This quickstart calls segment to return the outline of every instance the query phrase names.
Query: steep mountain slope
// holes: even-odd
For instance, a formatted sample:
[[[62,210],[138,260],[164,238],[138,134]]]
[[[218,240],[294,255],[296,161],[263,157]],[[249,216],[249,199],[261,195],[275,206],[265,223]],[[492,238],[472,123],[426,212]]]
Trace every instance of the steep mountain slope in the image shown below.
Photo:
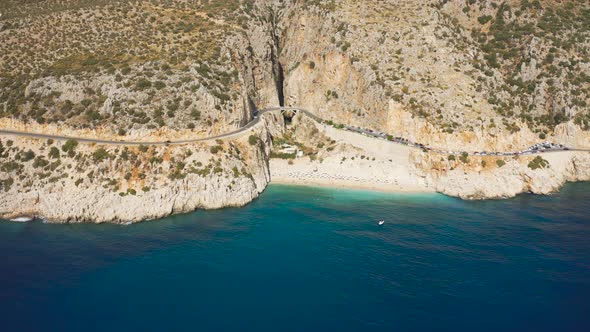
[[[574,145],[588,146],[590,142],[588,133],[590,82],[589,42],[590,38],[590,5],[582,1],[547,2],[509,1],[399,1],[338,1],[329,11],[316,8],[305,11],[302,3],[287,24],[285,44],[281,57],[286,66],[285,95],[289,103],[317,109],[320,114],[337,122],[358,124],[390,132],[432,145],[457,149],[468,147],[475,149],[519,149],[538,141],[550,138]]]
[[[23,5],[13,1],[5,4],[0,29],[0,42],[3,51],[0,57],[0,116],[40,125],[55,124],[75,129],[90,128],[121,136],[161,131],[182,130],[193,136],[222,132],[229,128],[236,128],[248,120],[249,112],[245,112],[247,101],[254,88],[243,70],[250,59],[241,57],[237,50],[245,54],[246,47],[235,47],[245,37],[252,6],[251,1],[130,1],[49,0],[29,2]]]

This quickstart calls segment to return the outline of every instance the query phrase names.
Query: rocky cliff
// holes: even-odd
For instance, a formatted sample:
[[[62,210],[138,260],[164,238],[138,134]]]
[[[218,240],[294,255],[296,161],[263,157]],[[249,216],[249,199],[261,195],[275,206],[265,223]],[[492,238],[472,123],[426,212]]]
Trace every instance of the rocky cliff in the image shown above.
[[[503,1],[474,1],[467,4],[463,1],[364,1],[361,5],[341,0],[328,12],[318,7],[308,10],[300,10],[286,25],[287,38],[280,58],[286,64],[285,93],[287,102],[316,110],[323,117],[339,123],[354,124],[385,131],[438,147],[501,150],[520,149],[542,140],[566,142],[579,147],[588,147],[590,143],[587,121],[590,86],[588,56],[589,52],[588,5],[573,1],[560,4],[548,2],[539,7]],[[575,47],[565,42],[582,36],[586,37]]]
[[[574,1],[552,2],[490,1],[399,1],[335,1],[328,11],[322,6],[307,7],[304,3],[295,3],[297,14],[285,23],[285,39],[281,60],[285,65],[285,103],[308,108],[337,124],[355,125],[381,131],[447,151],[518,151],[542,141],[565,144],[573,148],[590,148],[590,129],[588,125],[590,88],[589,69],[590,5]],[[446,155],[412,152],[413,176],[426,179],[425,186],[450,195],[466,198],[489,198],[510,197],[523,192],[546,194],[558,190],[565,182],[588,179],[588,153],[570,153],[542,156],[545,167],[536,167],[535,157],[499,160],[503,158],[472,157],[464,162]]]
[[[240,137],[224,140],[213,140],[207,143],[183,145],[126,147],[120,146],[98,146],[91,144],[80,144],[72,140],[64,142],[45,141],[36,139],[9,138],[0,142],[0,155],[6,160],[12,160],[1,165],[0,169],[5,175],[0,182],[1,197],[0,204],[0,216],[7,219],[22,216],[39,216],[51,222],[106,222],[125,223],[159,218],[175,213],[188,212],[197,209],[214,209],[231,206],[242,206],[252,201],[263,191],[270,180],[268,157],[270,153],[271,133],[278,136],[281,129],[275,125],[282,121],[267,113],[261,123]]]
[[[279,155],[271,160],[271,176],[280,182],[298,184],[340,186],[398,192],[430,192],[434,191],[466,199],[488,199],[509,198],[522,193],[549,194],[559,191],[566,182],[583,181],[590,181],[590,153],[566,151],[546,153],[539,155],[501,156],[448,155],[434,152],[428,152],[402,145],[336,128],[332,125],[318,123],[302,115],[296,117],[284,136],[279,139],[281,143],[286,142],[299,147],[305,156],[301,158]]]

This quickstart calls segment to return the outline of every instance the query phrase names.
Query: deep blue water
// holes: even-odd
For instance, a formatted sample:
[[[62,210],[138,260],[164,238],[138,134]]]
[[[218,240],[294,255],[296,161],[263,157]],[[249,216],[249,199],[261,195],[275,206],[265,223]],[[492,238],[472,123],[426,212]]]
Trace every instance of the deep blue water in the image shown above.
[[[547,197],[527,195],[504,201],[467,202],[439,195],[400,195],[301,187],[271,186],[260,199],[245,208],[193,213],[131,226],[99,225],[49,225],[37,222],[23,224],[0,221],[0,331],[434,331],[590,331],[590,184],[571,184],[558,195]],[[383,227],[376,226],[379,219],[387,220]]]

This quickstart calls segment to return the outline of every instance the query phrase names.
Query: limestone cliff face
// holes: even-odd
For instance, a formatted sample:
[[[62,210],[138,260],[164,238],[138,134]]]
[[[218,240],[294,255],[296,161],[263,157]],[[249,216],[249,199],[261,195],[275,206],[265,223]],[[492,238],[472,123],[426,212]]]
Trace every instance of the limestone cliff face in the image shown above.
[[[541,20],[554,20],[551,9],[556,4],[543,4],[543,8],[521,8],[521,13],[516,14],[517,2],[490,1],[484,6],[466,5],[464,1],[434,1],[426,3],[415,1],[368,1],[354,5],[347,1],[339,3],[331,12],[317,7],[302,9],[285,24],[287,38],[282,49],[281,60],[285,65],[285,97],[287,105],[297,105],[311,110],[326,120],[380,130],[437,148],[450,151],[519,151],[542,141],[561,143],[573,148],[590,148],[590,132],[586,124],[588,82],[587,77],[588,64],[581,53],[551,47],[550,41],[537,31],[512,41],[523,46],[524,53],[494,59],[494,47],[500,47],[501,31]],[[494,158],[471,158],[473,165],[447,162],[447,155],[425,155],[416,151],[411,174],[427,180],[426,186],[446,194],[467,198],[490,198],[509,197],[525,192],[544,194],[556,191],[567,181],[588,180],[588,153],[570,153],[542,156],[549,161],[549,167],[533,170],[528,167],[531,158],[522,156],[520,160],[506,160],[506,166],[498,167]],[[566,87],[577,85],[574,97]],[[575,5],[571,16],[584,20],[577,13]],[[561,63],[563,68],[557,71],[551,64]],[[570,59],[576,59],[573,65],[563,66]],[[586,28],[577,32],[587,35]],[[487,166],[480,166],[487,159]]]
[[[589,66],[582,54],[550,47],[550,41],[538,32],[532,34],[531,40],[513,38],[524,50],[522,64],[511,58],[492,60],[491,49],[499,46],[492,41],[501,38],[500,32],[525,24],[535,24],[540,20],[551,20],[552,5],[542,9],[528,8],[521,9],[522,16],[514,13],[519,5],[508,1],[509,6],[501,7],[502,1],[489,1],[485,6],[467,5],[462,1],[440,1],[423,2],[409,1],[368,1],[356,5],[348,1],[341,2],[330,11],[298,5],[297,15],[290,16],[284,23],[287,37],[282,46],[281,59],[285,68],[285,103],[311,109],[323,118],[339,123],[358,125],[384,131],[435,147],[471,151],[495,150],[499,151],[520,150],[540,141],[547,140],[581,148],[590,146],[590,132],[586,123]],[[550,68],[547,61],[560,62],[563,69]],[[573,96],[567,87],[572,85],[577,85]],[[575,59],[575,65],[562,65],[570,59]],[[491,20],[495,25],[478,23],[482,21]],[[577,33],[588,34],[583,28]],[[514,26],[505,26],[509,20]],[[572,31],[563,31],[565,37]]]
[[[429,146],[450,151],[520,151],[536,143],[543,141],[524,124],[522,129],[515,133],[495,128],[476,127],[468,131],[455,132],[451,134],[440,130],[440,128],[425,120],[413,115],[397,102],[390,100],[388,108],[387,131],[406,138],[416,142],[421,142]],[[554,136],[546,139],[558,143],[577,148],[590,148],[590,132],[582,129],[571,121],[555,127]]]
[[[72,185],[51,186],[38,190],[10,197],[4,200],[2,207],[2,217],[7,218],[22,216],[38,216],[50,222],[61,223],[91,222],[96,223],[108,222],[119,223],[129,223],[160,218],[176,213],[188,212],[200,209],[213,209],[231,206],[242,206],[250,202],[257,197],[261,190],[251,180],[243,179],[234,182],[234,186],[229,186],[231,181],[218,177],[207,179],[198,178],[191,176],[160,189],[156,189],[146,193],[121,197],[116,193],[102,187],[88,188],[79,188]],[[259,180],[261,189],[267,184]]]
[[[427,185],[442,193],[466,199],[482,199],[505,198],[513,197],[522,193],[530,193],[546,195],[559,191],[566,182],[585,181],[590,180],[590,153],[582,152],[562,152],[547,154],[541,156],[549,163],[546,167],[533,169],[528,165],[535,157],[502,158],[472,157],[466,162],[448,160],[438,155],[428,155],[421,153],[414,153],[413,160],[419,175],[425,177]]]
[[[0,184],[0,218],[12,218],[22,216],[36,216],[55,223],[74,222],[104,222],[125,223],[160,218],[176,213],[189,212],[198,209],[214,209],[232,206],[242,206],[252,201],[263,191],[270,180],[268,161],[271,133],[279,134],[281,127],[275,124],[281,122],[268,114],[260,124],[244,135],[223,141],[182,146],[131,148],[108,146],[97,147],[81,144],[75,147],[75,152],[69,156],[63,149],[65,143],[21,139],[3,140],[3,147],[11,146],[3,151],[4,157],[24,161],[20,163],[2,163],[2,170],[6,173],[12,166],[17,176],[2,177]],[[255,144],[249,140],[250,135],[256,137]]]
[[[340,184],[382,190],[407,191],[436,191],[447,195],[468,199],[485,199],[508,198],[522,193],[549,194],[556,192],[567,182],[590,180],[590,152],[564,152],[548,153],[537,156],[501,157],[491,156],[468,156],[464,158],[431,152],[427,152],[342,130],[326,125],[322,125],[302,116],[298,116],[293,121],[292,136],[305,146],[322,146],[327,139],[326,149],[319,149],[309,161],[297,159],[289,165],[286,161],[273,160],[271,164],[277,169],[271,169],[271,173],[282,181],[290,183],[325,184]]]
[[[351,57],[333,44],[331,38],[344,32],[336,32],[337,26],[333,15],[319,11],[310,11],[294,16],[286,28],[286,35],[290,36],[286,42],[281,54],[281,59],[285,64],[285,100],[288,105],[296,105],[313,110],[320,117],[340,123],[365,125],[369,127],[380,128],[386,117],[386,113],[381,111],[384,98],[382,89],[371,85],[375,75],[365,70],[367,65],[361,62],[353,62]]]

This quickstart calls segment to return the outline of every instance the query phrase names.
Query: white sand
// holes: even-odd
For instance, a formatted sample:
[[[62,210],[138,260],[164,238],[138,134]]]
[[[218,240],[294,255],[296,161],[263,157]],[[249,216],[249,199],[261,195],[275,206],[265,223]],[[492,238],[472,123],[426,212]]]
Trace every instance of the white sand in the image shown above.
[[[403,165],[396,164],[394,160],[384,159],[374,159],[371,155],[370,160],[359,158],[363,154],[349,153],[341,152],[327,157],[322,161],[311,161],[306,157],[295,159],[291,165],[286,160],[272,159],[270,163],[271,175],[271,183],[275,183],[295,185],[339,187],[389,192],[433,192],[416,176],[412,175],[408,168]],[[343,156],[347,159],[342,161]]]
[[[340,187],[390,192],[433,192],[434,190],[428,187],[423,178],[417,175],[410,159],[411,148],[405,146],[391,143],[387,141],[350,132],[323,125],[317,125],[323,134],[339,143],[337,148],[332,152],[323,151],[314,162],[308,157],[304,157],[293,160],[291,165],[287,160],[270,159],[271,183],[277,183],[299,185]]]

